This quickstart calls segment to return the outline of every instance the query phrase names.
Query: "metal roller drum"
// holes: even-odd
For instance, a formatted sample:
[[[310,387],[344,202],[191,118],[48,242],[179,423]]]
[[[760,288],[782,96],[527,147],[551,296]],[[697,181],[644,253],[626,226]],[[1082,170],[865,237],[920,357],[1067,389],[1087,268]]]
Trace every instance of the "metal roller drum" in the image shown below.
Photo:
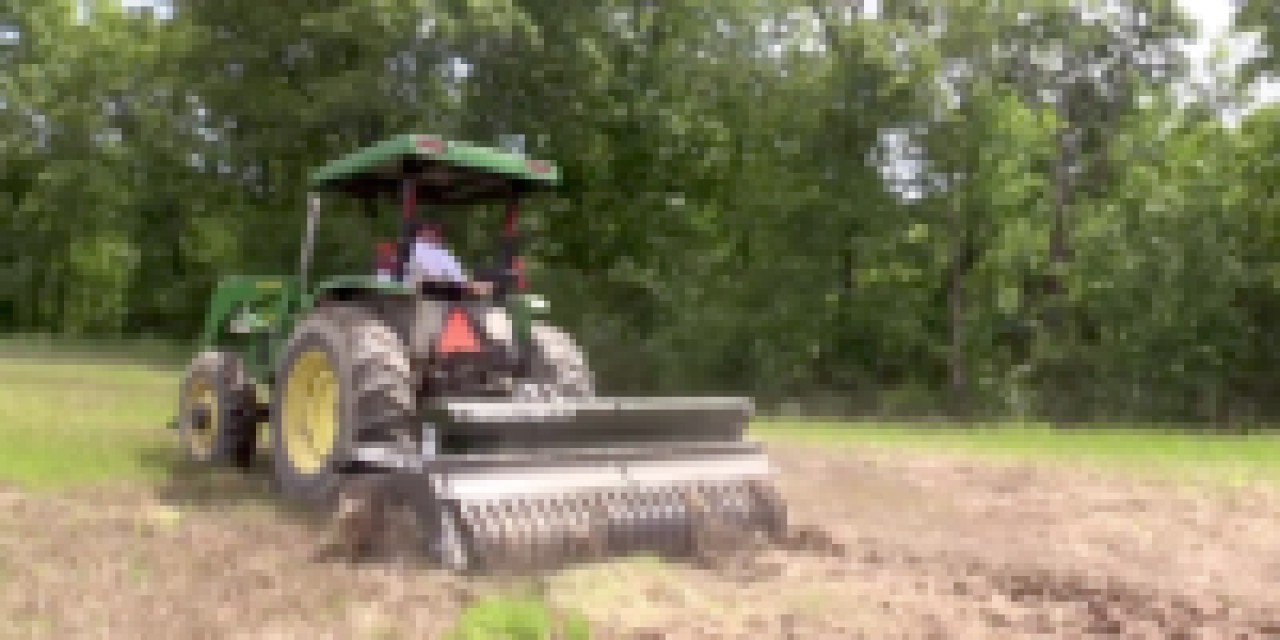
[[[698,528],[711,524],[739,532],[759,531],[768,535],[777,534],[786,518],[779,501],[771,498],[772,492],[751,482],[724,482],[579,492],[555,496],[478,500],[459,503],[466,537],[470,539],[469,556],[474,567],[489,570],[545,568],[602,557],[616,557],[642,553],[682,557],[696,550]]]

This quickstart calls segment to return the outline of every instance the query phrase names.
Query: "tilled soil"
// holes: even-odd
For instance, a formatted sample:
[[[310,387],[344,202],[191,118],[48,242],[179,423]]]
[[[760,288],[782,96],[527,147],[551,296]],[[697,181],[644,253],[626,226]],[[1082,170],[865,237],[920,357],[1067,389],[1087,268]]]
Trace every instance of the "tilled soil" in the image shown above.
[[[1270,490],[1209,488],[1058,465],[999,463],[934,453],[791,445],[772,447],[795,526],[784,546],[708,566],[636,560],[596,564],[558,572],[542,581],[552,602],[587,612],[604,638],[1119,638],[1280,638],[1280,528],[1280,496]],[[466,603],[494,589],[494,582],[454,577],[413,560],[348,563],[325,554],[325,529],[263,500],[256,480],[187,475],[166,490],[102,489],[53,496],[0,489],[0,638],[443,638]]]

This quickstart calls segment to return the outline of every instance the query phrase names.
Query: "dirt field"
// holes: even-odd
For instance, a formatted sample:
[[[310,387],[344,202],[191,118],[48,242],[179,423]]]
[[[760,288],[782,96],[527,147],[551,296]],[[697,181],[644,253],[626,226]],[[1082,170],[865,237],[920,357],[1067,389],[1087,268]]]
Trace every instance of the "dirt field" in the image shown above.
[[[1006,464],[936,453],[790,445],[773,447],[798,529],[789,546],[717,570],[633,560],[553,574],[545,583],[551,601],[585,611],[595,624],[595,638],[898,638],[1143,637],[1155,638],[1280,637],[1280,590],[1269,588],[1280,575],[1280,497],[1262,489],[1209,489],[1052,465]],[[405,559],[355,565],[324,559],[314,524],[284,512],[264,498],[260,480],[179,474],[167,487],[30,493],[0,489],[0,620],[0,635],[17,638],[444,638],[465,603],[494,589],[491,583],[454,578]]]

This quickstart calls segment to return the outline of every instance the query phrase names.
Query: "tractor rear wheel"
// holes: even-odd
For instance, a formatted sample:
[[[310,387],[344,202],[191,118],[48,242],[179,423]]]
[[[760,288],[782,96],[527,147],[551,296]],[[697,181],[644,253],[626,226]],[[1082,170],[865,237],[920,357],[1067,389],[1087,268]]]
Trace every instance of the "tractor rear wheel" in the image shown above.
[[[243,468],[252,466],[257,448],[257,403],[253,385],[249,380],[241,361],[236,355],[218,351],[205,351],[196,358],[185,373],[180,392],[179,437],[183,451],[189,460],[205,464],[227,465]]]
[[[574,399],[589,398],[595,395],[594,377],[588,365],[583,351],[568,333],[551,326],[535,322],[530,327],[533,360],[529,380],[518,386],[513,395],[519,400],[536,401],[550,401],[558,399]]]
[[[276,480],[285,496],[319,505],[331,506],[339,491],[344,470],[357,443],[371,441],[392,442],[408,434],[415,408],[409,359],[404,344],[391,328],[363,307],[347,305],[319,306],[299,325],[283,351],[273,390],[272,445]]]

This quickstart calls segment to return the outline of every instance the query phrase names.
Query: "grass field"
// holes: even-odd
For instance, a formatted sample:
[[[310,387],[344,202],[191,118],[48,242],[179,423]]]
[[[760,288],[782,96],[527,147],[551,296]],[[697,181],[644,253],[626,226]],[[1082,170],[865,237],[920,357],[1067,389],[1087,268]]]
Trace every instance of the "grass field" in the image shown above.
[[[180,369],[175,353],[160,345],[145,348],[143,357],[130,360],[125,349],[115,348],[89,352],[82,349],[0,340],[0,482],[27,488],[47,488],[159,478],[177,458],[174,433],[164,427],[174,414]],[[1180,471],[1191,468],[1225,473],[1233,481],[1280,478],[1280,440],[1272,435],[1205,435],[1187,431],[1114,425],[1081,429],[1054,429],[1044,425],[1000,424],[970,427],[933,427],[911,424],[806,422],[770,420],[755,424],[752,432],[768,441],[800,441],[834,446],[919,447],[993,456],[1114,464],[1140,469]]]
[[[1244,435],[1198,433],[1192,430],[1124,425],[1093,425],[1086,428],[1060,429],[1045,425],[1004,423],[969,427],[931,427],[915,424],[871,423],[765,422],[755,425],[754,432],[767,440],[796,441],[823,444],[898,447],[921,447],[997,457],[1117,465],[1138,470],[1181,472],[1188,469],[1260,479],[1280,479],[1280,438],[1267,432]]]
[[[92,483],[154,479],[174,456],[174,436],[164,426],[175,410],[178,373],[172,370],[124,363],[58,360],[45,362],[35,358],[0,356],[0,481],[28,488],[51,488]]]

